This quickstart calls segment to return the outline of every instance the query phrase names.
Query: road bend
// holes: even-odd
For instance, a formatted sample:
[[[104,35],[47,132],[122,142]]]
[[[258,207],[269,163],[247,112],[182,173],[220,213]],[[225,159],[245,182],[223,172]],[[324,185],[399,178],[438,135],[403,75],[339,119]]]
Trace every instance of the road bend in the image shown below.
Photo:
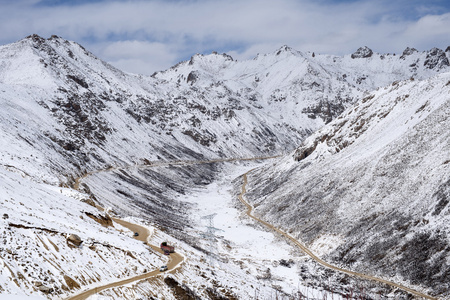
[[[241,202],[247,207],[246,215],[270,229],[287,238],[298,247],[306,254],[318,263],[327,268],[343,273],[353,276],[382,283],[383,283],[410,293],[416,296],[421,297],[427,299],[436,300],[439,298],[432,297],[407,287],[401,285],[391,281],[368,275],[356,272],[338,267],[331,264],[321,259],[305,246],[296,239],[287,233],[283,231],[271,224],[263,220],[256,216],[252,213],[253,207],[249,203],[245,201],[244,196],[246,193],[246,186],[248,183],[247,175],[254,170],[251,170],[244,174],[243,175],[243,181],[242,188],[241,192],[238,197]]]

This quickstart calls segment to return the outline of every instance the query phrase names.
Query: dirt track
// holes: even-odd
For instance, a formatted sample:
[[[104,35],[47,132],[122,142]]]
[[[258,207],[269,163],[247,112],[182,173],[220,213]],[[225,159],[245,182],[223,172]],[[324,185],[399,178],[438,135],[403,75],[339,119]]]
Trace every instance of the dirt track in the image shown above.
[[[165,272],[160,272],[159,269],[143,274],[133,277],[125,279],[112,283],[90,289],[73,296],[66,298],[68,300],[80,300],[88,298],[90,296],[107,289],[117,287],[137,281],[149,278],[158,276],[165,273],[173,271],[184,259],[183,256],[177,253],[173,253],[168,256],[169,260],[167,264],[169,270]],[[135,238],[139,240],[147,243],[150,234],[149,230],[145,227],[138,225],[116,218],[112,218],[114,222],[115,222],[127,228],[133,232],[137,232],[139,235]],[[158,252],[162,255],[164,255],[163,251],[157,246],[148,244],[154,251]]]
[[[271,156],[267,157],[241,158],[230,158],[201,161],[195,161],[184,160],[165,162],[150,162],[147,164],[139,166],[111,167],[90,172],[87,173],[75,179],[75,181],[72,187],[77,190],[79,190],[80,184],[83,179],[91,175],[98,173],[111,171],[116,169],[139,168],[144,168],[165,166],[174,165],[182,165],[205,164],[222,162],[241,161],[249,161],[260,160],[279,157],[280,156]],[[133,277],[90,289],[73,296],[66,298],[68,300],[80,300],[88,298],[88,297],[106,289],[117,287],[133,282],[163,274],[158,270],[143,274]],[[134,238],[147,243],[150,233],[148,229],[142,226],[138,225],[116,218],[112,218],[113,221],[127,228],[133,232],[138,232],[139,235]],[[184,259],[179,253],[172,253],[167,264],[168,269],[165,273],[173,271]],[[154,251],[164,254],[162,250],[157,246],[148,244]],[[104,210],[100,206],[96,206],[100,210]]]
[[[246,214],[251,218],[264,225],[270,229],[274,231],[287,238],[302,250],[306,254],[314,260],[320,264],[330,269],[343,273],[357,277],[370,280],[375,281],[389,285],[410,293],[416,296],[421,297],[428,299],[437,300],[437,298],[429,296],[409,288],[393,282],[372,276],[352,271],[337,267],[326,262],[321,259],[292,236],[286,233],[275,227],[271,224],[257,217],[252,213],[253,207],[243,199],[246,192],[246,186],[248,182],[247,175],[253,170],[251,170],[243,175],[243,183],[241,193],[238,195],[239,199],[247,208]]]
[[[247,176],[252,170],[243,175],[243,181],[242,190],[238,198],[247,208],[246,214],[251,218],[264,225],[270,229],[289,239],[293,243],[314,260],[320,264],[330,269],[353,276],[378,282],[386,284],[410,293],[413,295],[427,299],[436,300],[438,299],[393,282],[372,276],[340,268],[330,264],[322,260],[297,240],[288,234],[275,227],[271,224],[259,218],[252,214],[253,208],[250,204],[245,201],[243,197],[246,192]],[[81,180],[91,174],[108,171],[115,169],[137,167],[141,168],[161,166],[172,165],[181,165],[202,164],[222,162],[241,161],[260,160],[280,157],[278,156],[272,156],[268,157],[244,158],[223,159],[219,159],[208,161],[188,161],[156,162],[140,166],[118,167],[113,167],[88,173],[81,177],[75,180],[74,188],[78,189]],[[74,296],[67,298],[67,300],[74,300],[85,299],[91,295],[106,289],[121,286],[136,281],[160,275],[159,269],[151,272],[134,277],[91,289]],[[114,221],[134,232],[139,232],[138,240],[147,242],[149,231],[144,227],[115,218],[113,218]],[[183,261],[183,257],[175,253],[171,255],[171,259],[167,264],[170,271]],[[163,254],[159,247],[153,245],[149,245],[153,249]]]

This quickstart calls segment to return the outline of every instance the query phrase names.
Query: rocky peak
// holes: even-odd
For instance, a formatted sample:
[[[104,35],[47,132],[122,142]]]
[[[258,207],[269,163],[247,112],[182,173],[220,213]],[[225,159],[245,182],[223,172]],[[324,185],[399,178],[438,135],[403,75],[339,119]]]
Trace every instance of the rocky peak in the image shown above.
[[[26,37],[27,41],[28,40],[34,41],[32,42],[38,43],[40,44],[45,43],[45,39],[40,36],[37,34],[33,34]]]
[[[292,48],[288,47],[290,46],[284,45],[276,52],[276,55],[280,55],[283,52],[292,52]]]
[[[208,64],[218,62],[216,63],[231,62],[235,60],[229,55],[225,53],[221,54],[218,53],[214,51],[210,54],[207,55],[199,54],[198,53],[192,56],[188,63],[188,65],[193,65],[199,63],[206,63]]]
[[[230,61],[234,61],[233,57],[225,53],[219,54],[218,52],[214,51],[213,50],[212,55],[215,55],[225,58],[225,60]]]
[[[427,52],[426,59],[424,63],[424,66],[429,69],[435,69],[439,70],[445,67],[446,67],[450,66],[450,63],[444,51],[438,48],[433,48]]]
[[[39,52],[36,52],[38,56],[57,57],[58,55],[54,48],[55,44],[60,44],[61,40],[67,43],[69,42],[53,34],[50,38],[46,39],[36,34],[33,34],[28,36],[20,42],[25,42],[32,47],[38,51]]]
[[[297,54],[299,52],[290,47],[286,45],[284,45],[278,49],[275,53],[276,56],[278,56],[283,53]]]
[[[352,60],[353,59],[358,58],[367,58],[372,56],[373,55],[373,51],[369,48],[366,46],[358,48],[358,50],[351,55]]]
[[[201,57],[203,57],[203,55],[198,53],[192,56],[191,57],[188,64],[191,65],[193,65],[195,61],[196,60]]]
[[[51,35],[51,37],[47,39],[50,40],[58,40],[62,39],[62,38],[56,35]]]
[[[414,53],[418,52],[418,50],[414,48],[407,47],[403,52],[401,57],[399,58],[403,59],[407,56],[412,55]]]

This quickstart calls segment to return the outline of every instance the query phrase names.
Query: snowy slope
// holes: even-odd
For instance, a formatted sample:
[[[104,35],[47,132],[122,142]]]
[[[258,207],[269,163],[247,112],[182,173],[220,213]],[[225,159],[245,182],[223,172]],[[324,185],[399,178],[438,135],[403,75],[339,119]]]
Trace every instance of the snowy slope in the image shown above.
[[[379,58],[378,54],[368,58],[333,57],[317,55],[313,57],[284,46],[274,53],[257,56],[254,60],[238,62],[226,55],[213,54],[205,56],[197,55],[187,62],[183,62],[166,71],[147,77],[126,74],[103,62],[77,44],[55,36],[46,39],[33,35],[21,41],[0,47],[0,82],[2,90],[0,97],[3,104],[14,109],[2,111],[2,126],[9,126],[3,133],[11,136],[2,138],[5,144],[18,143],[19,148],[44,148],[50,151],[37,151],[48,157],[40,161],[56,176],[80,175],[86,169],[91,170],[112,165],[139,163],[144,159],[153,160],[159,157],[216,157],[245,156],[280,153],[297,145],[308,135],[333,119],[370,89],[412,77],[425,78],[449,68],[446,54],[441,50],[434,55],[439,63],[424,65],[431,52],[415,52],[402,58]],[[358,74],[364,71],[369,74],[371,84],[365,84],[368,79],[357,85],[358,77],[344,74]],[[414,60],[421,67],[412,73],[409,63]],[[10,122],[22,122],[26,128],[14,128]],[[30,133],[27,137],[16,139],[24,130]],[[2,153],[13,151],[6,146]]]
[[[1,247],[0,294],[32,294],[53,299],[75,292],[66,275],[82,286],[90,286],[137,274],[161,264],[162,260],[131,239],[131,233],[118,233],[113,227],[103,227],[87,215],[93,215],[100,220],[106,217],[84,202],[99,201],[121,216],[135,216],[149,224],[162,228],[186,251],[200,256],[205,254],[205,249],[195,249],[198,222],[191,215],[202,204],[190,198],[214,183],[224,169],[224,164],[175,167],[136,168],[132,166],[151,165],[154,161],[201,160],[221,157],[228,158],[279,154],[296,148],[306,137],[334,119],[358,100],[371,94],[373,89],[379,88],[374,99],[394,97],[396,87],[410,86],[403,83],[394,85],[391,91],[383,89],[386,84],[415,77],[414,88],[428,96],[433,89],[427,78],[448,70],[448,52],[435,49],[425,52],[408,51],[404,58],[377,54],[368,57],[350,56],[338,57],[300,52],[284,46],[272,53],[257,56],[253,60],[238,62],[225,54],[195,55],[191,59],[150,77],[124,73],[97,58],[77,43],[53,36],[48,39],[32,35],[20,41],[0,47],[0,193],[1,236],[5,242]],[[259,291],[266,296],[279,289],[264,281],[264,287],[256,286],[269,258],[259,257],[242,268],[234,264],[228,271],[233,274],[229,279],[224,271],[218,277],[209,269],[209,289],[236,290],[237,296],[246,297]],[[190,269],[178,277],[192,290],[203,296],[208,294],[200,282],[203,272]],[[85,242],[81,248],[71,248],[66,241],[67,234],[78,234]],[[87,177],[78,192],[73,190],[76,178],[96,170],[110,170]],[[40,284],[54,288],[50,295],[39,291]],[[342,136],[350,143],[359,144],[357,137]],[[327,146],[321,156],[339,147],[336,139],[336,147]],[[204,259],[197,257],[192,261],[206,267]],[[435,108],[429,96],[429,103],[421,111]],[[237,288],[246,274],[250,276],[247,283]],[[295,289],[295,283],[282,284],[285,289]],[[249,259],[235,256],[238,265]],[[408,121],[415,125],[422,117]],[[273,272],[287,272],[281,266]],[[170,289],[166,289],[164,295],[170,298]],[[291,275],[282,278],[298,278],[298,274]],[[403,127],[400,137],[409,131]],[[418,98],[412,95],[407,101]],[[233,254],[225,253],[232,260]]]
[[[450,72],[421,81],[407,80],[374,91],[342,114],[335,120],[312,135],[292,154],[271,167],[261,169],[251,175],[248,197],[257,208],[258,214],[297,236],[325,259],[357,271],[399,280],[435,295],[449,297],[450,214],[449,200],[450,164]]]
[[[87,196],[72,190],[42,183],[35,183],[33,179],[11,167],[6,169],[0,167],[0,206],[1,210],[0,235],[2,242],[0,249],[0,294],[13,295],[33,294],[42,297],[48,294],[55,298],[65,295],[77,287],[117,280],[117,277],[126,277],[139,274],[163,264],[164,260],[150,251],[146,246],[132,238],[132,233],[125,231],[121,233],[113,227],[104,227],[88,215],[101,219],[102,214],[98,210],[82,201]],[[71,246],[66,237],[76,234],[84,241],[80,247]]]

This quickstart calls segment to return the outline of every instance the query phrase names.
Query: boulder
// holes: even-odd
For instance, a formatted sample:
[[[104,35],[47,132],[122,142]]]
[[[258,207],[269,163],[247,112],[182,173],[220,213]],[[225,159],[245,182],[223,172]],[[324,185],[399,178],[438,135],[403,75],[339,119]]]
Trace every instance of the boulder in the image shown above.
[[[70,234],[67,238],[67,242],[72,244],[76,246],[80,246],[83,241],[82,240],[78,235],[74,234]]]
[[[52,287],[44,286],[46,285],[42,285],[38,287],[38,290],[44,293],[49,294],[53,292],[53,288]]]

